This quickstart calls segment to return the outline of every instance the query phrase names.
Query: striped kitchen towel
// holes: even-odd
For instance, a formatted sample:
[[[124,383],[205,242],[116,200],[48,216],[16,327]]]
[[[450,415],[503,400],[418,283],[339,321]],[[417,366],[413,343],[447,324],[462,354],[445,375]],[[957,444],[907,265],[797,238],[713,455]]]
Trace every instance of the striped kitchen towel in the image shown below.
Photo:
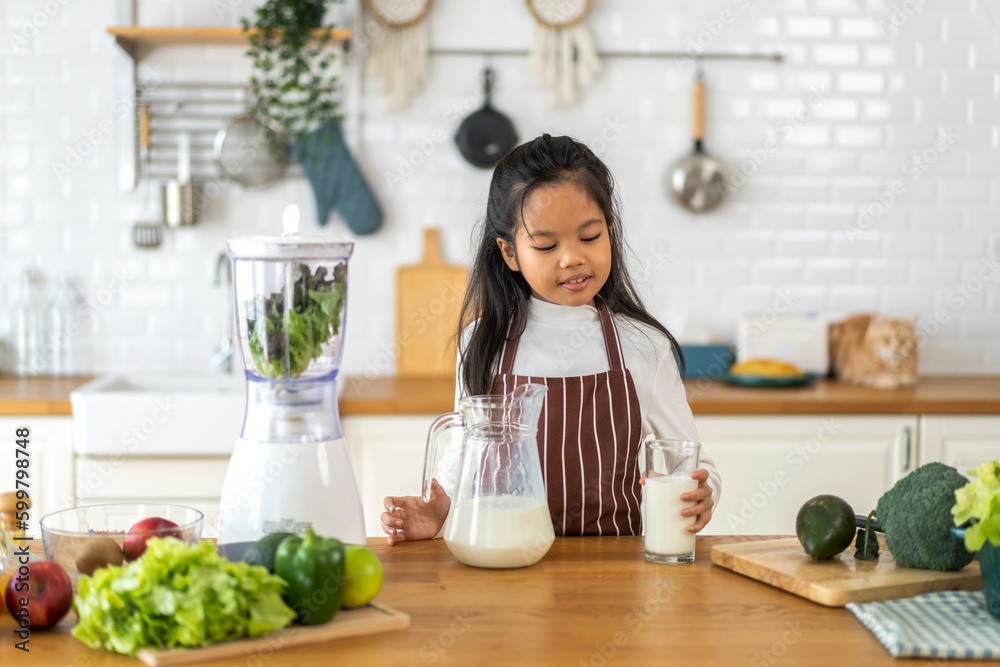
[[[936,657],[958,659],[989,659],[1000,658],[1000,621],[988,612],[983,591],[948,591],[883,602],[849,603],[847,607],[878,639],[894,657]]]

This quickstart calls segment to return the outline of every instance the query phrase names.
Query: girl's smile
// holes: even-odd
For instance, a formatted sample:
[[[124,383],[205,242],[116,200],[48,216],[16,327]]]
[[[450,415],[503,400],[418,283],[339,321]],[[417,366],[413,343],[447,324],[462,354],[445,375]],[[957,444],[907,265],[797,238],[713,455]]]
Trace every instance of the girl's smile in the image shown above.
[[[607,281],[611,267],[610,233],[603,212],[580,185],[571,182],[539,188],[529,195],[524,206],[523,224],[518,226],[513,247],[502,239],[496,239],[509,269],[522,273],[535,297],[544,301],[569,306],[593,305],[593,299]]]
[[[574,276],[562,283],[562,286],[569,290],[576,291],[584,289],[590,283],[590,276],[582,275]]]

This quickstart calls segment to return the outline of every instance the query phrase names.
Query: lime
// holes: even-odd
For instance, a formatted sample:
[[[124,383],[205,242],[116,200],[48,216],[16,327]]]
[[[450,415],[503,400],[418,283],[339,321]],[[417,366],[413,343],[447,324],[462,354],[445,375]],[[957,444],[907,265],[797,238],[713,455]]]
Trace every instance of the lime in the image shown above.
[[[358,545],[345,545],[345,583],[343,588],[342,607],[347,608],[359,607],[365,605],[377,596],[382,586],[383,580],[383,572],[381,564],[376,555],[366,547]]]

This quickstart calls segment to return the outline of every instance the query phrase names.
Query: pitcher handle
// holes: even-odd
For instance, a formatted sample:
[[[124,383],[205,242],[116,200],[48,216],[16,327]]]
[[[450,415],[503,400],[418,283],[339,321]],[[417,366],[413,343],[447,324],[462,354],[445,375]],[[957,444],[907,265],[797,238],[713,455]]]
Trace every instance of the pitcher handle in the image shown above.
[[[462,426],[461,418],[458,412],[444,414],[435,419],[429,430],[425,454],[422,485],[422,499],[425,503],[430,501],[433,472],[433,465],[437,458],[438,444],[440,437],[447,429]]]

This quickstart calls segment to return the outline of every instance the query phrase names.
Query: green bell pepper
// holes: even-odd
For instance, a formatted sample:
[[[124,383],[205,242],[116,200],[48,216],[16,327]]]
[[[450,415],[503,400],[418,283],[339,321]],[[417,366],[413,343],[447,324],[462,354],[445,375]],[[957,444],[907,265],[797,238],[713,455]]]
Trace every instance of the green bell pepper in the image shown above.
[[[275,573],[289,584],[284,596],[285,602],[296,612],[298,622],[308,625],[322,624],[332,619],[341,606],[344,581],[345,550],[341,542],[334,538],[325,538],[315,535],[311,529],[306,529],[304,536],[292,535],[281,541],[275,555]]]

